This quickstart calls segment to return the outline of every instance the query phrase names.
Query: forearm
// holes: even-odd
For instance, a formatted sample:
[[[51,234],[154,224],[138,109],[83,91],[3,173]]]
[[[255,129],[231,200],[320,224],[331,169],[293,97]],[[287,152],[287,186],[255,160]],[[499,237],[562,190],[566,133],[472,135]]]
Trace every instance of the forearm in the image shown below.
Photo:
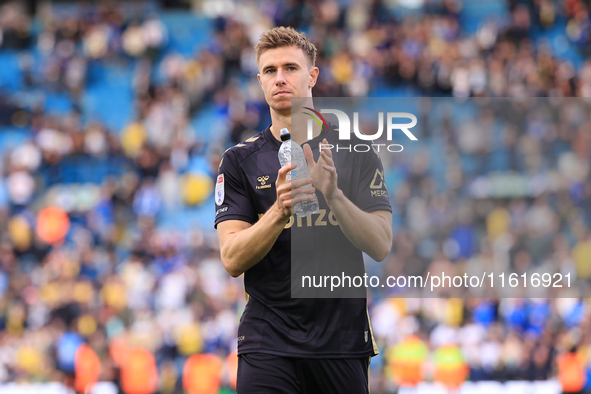
[[[258,263],[271,249],[287,222],[275,203],[253,226],[237,232],[229,234],[221,250],[221,255],[222,261],[226,269],[233,277],[237,277]]]
[[[391,222],[380,216],[370,213],[362,211],[345,196],[341,190],[338,190],[333,198],[327,202],[338,222],[341,229],[348,239],[359,249],[364,252],[377,261],[381,261],[385,259],[390,252],[392,241],[392,237]]]

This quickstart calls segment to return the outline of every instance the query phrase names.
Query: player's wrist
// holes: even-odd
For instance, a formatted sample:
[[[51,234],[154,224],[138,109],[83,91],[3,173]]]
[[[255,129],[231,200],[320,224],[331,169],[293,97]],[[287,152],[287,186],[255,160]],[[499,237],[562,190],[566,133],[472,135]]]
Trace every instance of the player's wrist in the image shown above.
[[[284,206],[279,203],[279,201],[276,201],[271,212],[272,218],[274,223],[280,225],[284,226],[288,221],[291,215],[290,211]]]
[[[330,207],[342,200],[345,197],[343,191],[337,188],[330,196],[325,196],[325,200],[329,206]]]

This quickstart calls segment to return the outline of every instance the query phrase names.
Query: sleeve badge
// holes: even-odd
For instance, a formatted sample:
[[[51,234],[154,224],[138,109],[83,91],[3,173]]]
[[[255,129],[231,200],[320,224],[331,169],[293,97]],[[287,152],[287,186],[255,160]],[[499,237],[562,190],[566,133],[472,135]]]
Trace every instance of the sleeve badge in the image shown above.
[[[218,206],[222,204],[224,201],[225,194],[224,187],[224,174],[220,174],[217,178],[215,189],[215,201]]]

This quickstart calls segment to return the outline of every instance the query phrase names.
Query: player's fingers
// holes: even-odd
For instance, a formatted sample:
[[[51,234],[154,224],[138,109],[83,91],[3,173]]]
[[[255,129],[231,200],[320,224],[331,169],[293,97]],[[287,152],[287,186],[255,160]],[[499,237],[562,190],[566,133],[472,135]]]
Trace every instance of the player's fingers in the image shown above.
[[[316,193],[315,192],[316,189],[312,186],[304,186],[302,187],[301,187],[294,189],[291,190],[291,195],[308,194]]]
[[[291,188],[294,189],[295,189],[302,186],[311,184],[313,183],[313,179],[310,177],[306,178],[305,178],[294,180],[291,183]]]
[[[283,195],[289,195],[291,191],[292,187],[291,182],[287,183],[285,183],[278,186],[277,189],[277,194],[279,197]]]
[[[332,166],[334,166],[334,162],[331,156],[329,156],[325,151],[321,152],[321,157],[323,158],[327,165]]]
[[[312,151],[309,145],[310,144],[305,144],[303,147],[304,154],[306,159],[309,166],[314,166],[312,165],[316,164],[314,160]]]
[[[291,204],[295,205],[296,204],[300,202],[307,201],[311,201],[317,195],[313,194],[301,194],[291,199]]]
[[[332,158],[332,150],[330,149],[321,150],[321,152],[327,153],[328,157]],[[323,145],[328,145],[328,142],[326,138],[324,138],[322,142]]]
[[[295,163],[289,163],[284,166],[278,171],[278,179],[280,178],[284,180],[288,172],[297,167],[297,164]]]
[[[284,203],[292,198],[292,196],[291,189],[283,189],[278,191],[278,200],[279,200],[283,203]]]
[[[329,172],[330,173],[336,175],[336,168],[332,166],[327,165],[323,165],[323,168]]]

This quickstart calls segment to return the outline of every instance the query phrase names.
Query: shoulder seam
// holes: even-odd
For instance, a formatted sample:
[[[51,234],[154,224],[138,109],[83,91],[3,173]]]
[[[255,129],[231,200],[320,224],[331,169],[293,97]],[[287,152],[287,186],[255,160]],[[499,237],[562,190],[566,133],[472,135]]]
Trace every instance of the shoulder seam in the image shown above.
[[[266,139],[263,144],[258,148],[254,150],[246,156],[241,160],[237,163],[239,164],[243,161],[250,157],[253,154],[257,152],[265,146],[268,142]]]
[[[236,161],[236,164],[240,164],[241,162],[245,160],[253,154],[257,152],[265,146],[268,142],[266,139],[265,140],[260,146],[260,147],[255,149],[250,153],[240,160]],[[233,149],[233,148],[238,147],[243,147],[248,146],[243,143],[240,143],[236,145],[227,149],[224,153],[224,155],[229,152],[234,150]],[[235,157],[236,159],[236,152],[233,152]]]

